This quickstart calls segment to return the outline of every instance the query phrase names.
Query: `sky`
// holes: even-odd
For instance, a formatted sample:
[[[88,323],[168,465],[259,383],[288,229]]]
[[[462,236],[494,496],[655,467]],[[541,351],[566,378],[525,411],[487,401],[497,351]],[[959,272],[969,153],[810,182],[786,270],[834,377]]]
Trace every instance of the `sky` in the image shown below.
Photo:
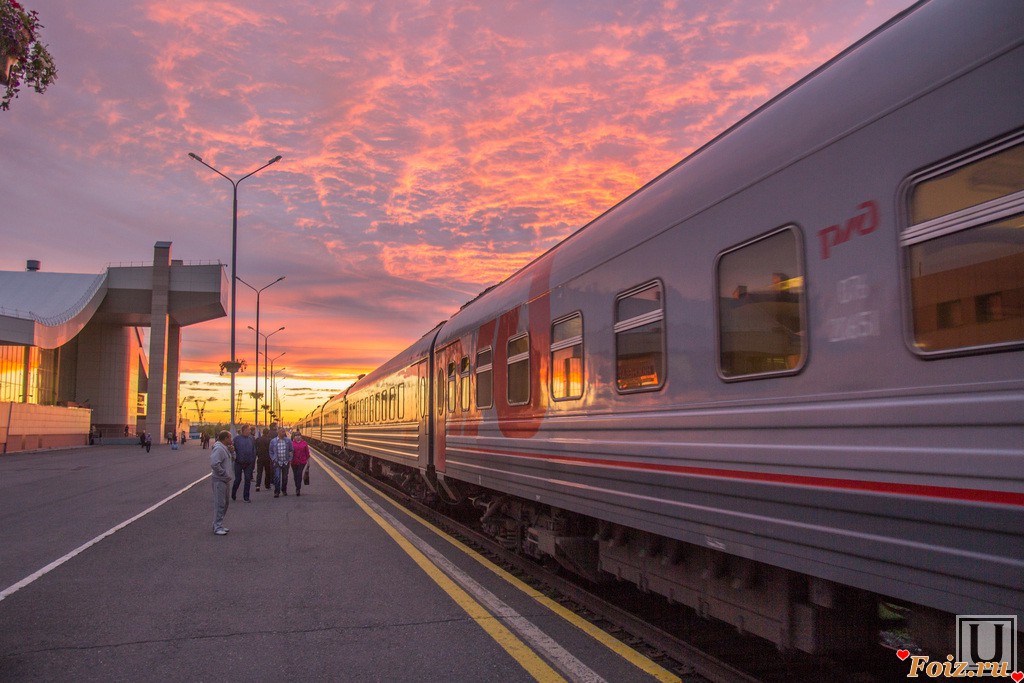
[[[58,79],[43,95],[25,89],[0,116],[0,270],[23,270],[27,259],[39,259],[47,272],[101,273],[110,264],[151,262],[155,241],[171,241],[173,259],[231,264],[231,184],[187,156],[191,152],[236,180],[280,154],[283,159],[239,184],[237,274],[256,288],[286,277],[261,295],[261,332],[286,327],[269,339],[279,392],[286,422],[296,419],[411,343],[487,287],[502,280],[913,2],[909,0],[497,0],[466,2],[329,0],[21,0],[43,23],[41,35],[58,65]],[[230,356],[228,317],[183,330],[181,394],[205,400],[206,419],[227,419],[230,378],[218,376],[219,363]],[[238,389],[253,390],[255,294],[238,285],[236,355],[250,366],[238,379]]]

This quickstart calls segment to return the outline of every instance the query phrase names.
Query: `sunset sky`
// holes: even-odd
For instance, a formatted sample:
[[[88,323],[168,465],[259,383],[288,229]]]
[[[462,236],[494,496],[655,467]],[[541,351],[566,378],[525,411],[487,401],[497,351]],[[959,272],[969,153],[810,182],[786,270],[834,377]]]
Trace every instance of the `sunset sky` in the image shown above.
[[[279,386],[287,420],[293,420],[422,335],[483,289],[504,278],[838,52],[913,3],[909,0],[573,0],[481,2],[270,0],[21,0],[37,12],[60,75],[45,95],[25,90],[0,117],[2,211],[0,221],[0,270],[23,270],[26,259],[39,259],[47,272],[100,273],[111,262],[150,262],[155,241],[170,240],[173,259],[231,262],[231,186],[186,155],[192,151],[229,176],[239,178],[279,153],[284,159],[239,185],[239,275],[257,288],[286,276],[261,296],[261,331],[287,327],[271,339],[270,357],[283,353]],[[207,418],[227,417],[229,378],[216,376],[219,362],[228,358],[228,317],[185,329],[181,394],[209,399]],[[238,286],[238,355],[250,364],[237,388],[253,390],[255,295]]]

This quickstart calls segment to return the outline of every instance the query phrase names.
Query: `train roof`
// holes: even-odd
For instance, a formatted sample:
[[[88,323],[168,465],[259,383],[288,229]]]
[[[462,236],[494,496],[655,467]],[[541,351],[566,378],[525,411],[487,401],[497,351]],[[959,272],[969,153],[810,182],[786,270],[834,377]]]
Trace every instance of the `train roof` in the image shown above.
[[[955,0],[925,0],[904,11],[757,109],[502,282],[471,301],[452,317],[438,339],[444,342],[529,300],[533,274],[550,269],[550,287],[554,288],[777,173],[992,58],[1023,43],[1024,2],[1017,0],[965,3]]]
[[[372,387],[379,381],[404,368],[409,366],[418,361],[429,356],[432,344],[438,331],[444,324],[444,322],[438,324],[414,343],[392,358],[385,363],[354,383],[345,391],[332,398],[330,402],[340,399],[349,393],[368,387]]]

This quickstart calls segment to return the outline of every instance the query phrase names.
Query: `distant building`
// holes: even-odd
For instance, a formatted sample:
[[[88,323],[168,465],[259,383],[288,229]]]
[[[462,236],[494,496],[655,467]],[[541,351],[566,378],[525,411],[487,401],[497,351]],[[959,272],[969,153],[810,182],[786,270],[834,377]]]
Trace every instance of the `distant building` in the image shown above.
[[[0,453],[88,443],[91,430],[106,439],[149,431],[157,444],[168,431],[177,431],[179,360],[182,327],[226,315],[227,277],[220,263],[193,265],[171,260],[171,242],[156,242],[153,264],[112,266],[99,275],[42,272],[39,261],[29,260],[25,272],[0,271]],[[143,327],[150,327],[148,349],[144,343]]]

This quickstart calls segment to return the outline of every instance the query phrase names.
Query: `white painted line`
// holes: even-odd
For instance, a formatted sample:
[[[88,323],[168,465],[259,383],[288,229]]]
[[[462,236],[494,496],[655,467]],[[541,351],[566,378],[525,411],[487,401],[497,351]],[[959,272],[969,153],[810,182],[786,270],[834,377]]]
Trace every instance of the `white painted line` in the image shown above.
[[[103,533],[27,577],[0,592],[0,602],[4,599],[70,560],[92,546],[160,507],[183,493],[202,481],[212,476],[212,471],[140,513]]]

